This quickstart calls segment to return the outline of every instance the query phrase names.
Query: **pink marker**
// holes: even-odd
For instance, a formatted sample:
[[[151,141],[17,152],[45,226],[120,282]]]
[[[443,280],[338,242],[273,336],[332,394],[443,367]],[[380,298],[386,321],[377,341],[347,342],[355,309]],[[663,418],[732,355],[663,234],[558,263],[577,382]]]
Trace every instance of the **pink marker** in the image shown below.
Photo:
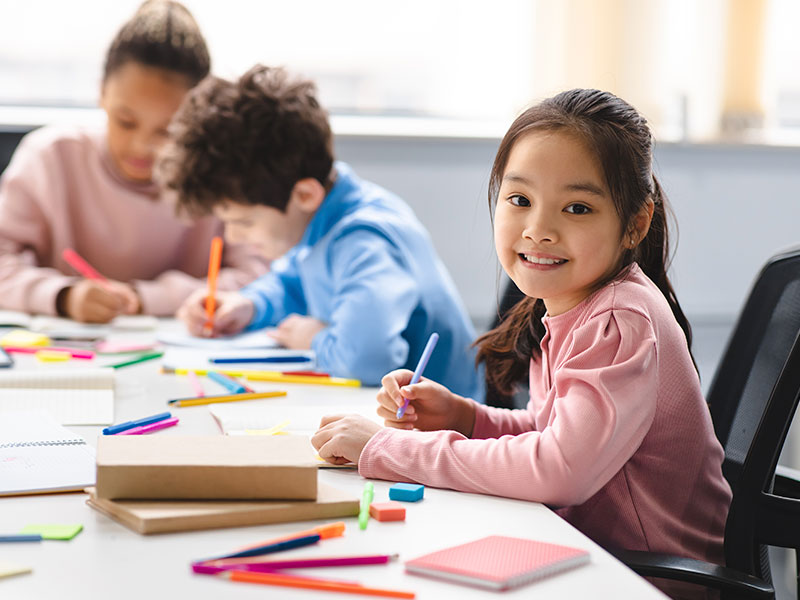
[[[179,417],[175,417],[156,422],[151,424],[137,427],[120,432],[118,435],[137,435],[149,433],[173,426],[177,425],[179,421]]]
[[[95,358],[95,352],[88,350],[79,350],[71,348],[62,347],[40,346],[21,347],[13,346],[5,346],[4,349],[10,353],[18,353],[35,354],[40,351],[55,352],[60,352],[69,354],[72,358],[90,360]]]

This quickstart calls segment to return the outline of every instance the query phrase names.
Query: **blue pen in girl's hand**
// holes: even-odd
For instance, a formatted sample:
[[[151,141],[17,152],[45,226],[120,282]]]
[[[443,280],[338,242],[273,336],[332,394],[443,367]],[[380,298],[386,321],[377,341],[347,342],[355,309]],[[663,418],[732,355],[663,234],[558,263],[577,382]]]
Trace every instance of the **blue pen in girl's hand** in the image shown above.
[[[418,383],[427,364],[438,341],[439,337],[438,333],[433,332],[431,335],[423,351],[418,364],[408,385],[412,385]],[[408,406],[409,402],[408,398],[404,398],[403,405],[397,409],[396,416],[398,419],[403,417]]]

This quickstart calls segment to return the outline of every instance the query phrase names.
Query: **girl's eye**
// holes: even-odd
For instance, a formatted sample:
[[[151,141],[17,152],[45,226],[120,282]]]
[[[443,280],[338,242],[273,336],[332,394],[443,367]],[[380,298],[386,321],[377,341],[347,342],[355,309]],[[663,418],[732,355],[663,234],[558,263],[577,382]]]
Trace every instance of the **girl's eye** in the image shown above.
[[[590,213],[591,209],[585,205],[575,203],[577,204],[572,204],[568,206],[565,210],[571,214],[582,215]]]
[[[513,195],[508,198],[508,200],[512,205],[522,207],[530,207],[530,201],[523,196],[519,195]]]
[[[121,128],[128,130],[134,129],[136,125],[135,124],[134,122],[120,119],[118,119],[117,122]]]

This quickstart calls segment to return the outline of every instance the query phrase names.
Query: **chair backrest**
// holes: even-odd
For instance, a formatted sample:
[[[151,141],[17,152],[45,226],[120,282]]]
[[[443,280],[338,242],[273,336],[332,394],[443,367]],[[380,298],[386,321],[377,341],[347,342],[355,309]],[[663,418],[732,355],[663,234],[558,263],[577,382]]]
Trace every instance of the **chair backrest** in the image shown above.
[[[756,429],[761,419],[771,392],[785,363],[800,328],[800,246],[772,257],[762,269],[753,286],[724,352],[708,392],[707,398],[716,434],[725,449],[726,459],[724,467],[725,476],[733,486],[749,449]]]
[[[767,549],[758,530],[760,505],[763,495],[771,492],[777,463],[800,396],[800,262],[800,247],[773,256],[759,274],[746,301],[714,377],[707,397],[716,433],[725,450],[723,472],[734,493],[725,533],[725,553],[727,565],[771,581]]]

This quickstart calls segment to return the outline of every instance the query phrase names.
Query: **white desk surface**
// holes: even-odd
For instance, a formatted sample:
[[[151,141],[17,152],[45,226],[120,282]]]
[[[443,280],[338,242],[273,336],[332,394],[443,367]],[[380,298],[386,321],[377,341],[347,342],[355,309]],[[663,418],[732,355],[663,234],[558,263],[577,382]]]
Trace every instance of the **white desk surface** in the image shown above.
[[[306,570],[307,574],[358,581],[369,586],[414,591],[419,599],[522,597],[563,599],[590,597],[647,599],[666,597],[546,507],[535,503],[428,488],[422,502],[406,504],[406,522],[381,523],[371,519],[365,532],[358,529],[356,518],[342,519],[348,524],[344,537],[321,541],[320,545],[287,552],[284,556],[327,556],[359,554],[399,553],[400,559],[387,565]],[[85,505],[86,494],[57,494],[0,499],[0,533],[13,533],[30,523],[83,523],[84,531],[71,541],[0,544],[0,559],[33,567],[33,573],[0,580],[0,597],[4,600],[72,599],[187,598],[194,600],[225,598],[342,598],[346,595],[232,582],[191,572],[189,563],[193,560],[224,553],[245,545],[308,528],[316,523],[293,523],[145,536],[136,533]],[[404,574],[403,561],[418,555],[492,534],[516,536],[585,548],[591,552],[590,564],[517,589],[500,593]],[[152,361],[117,370],[115,423],[163,411],[167,398],[192,396],[186,377],[157,374],[159,361]],[[337,404],[373,406],[375,390],[288,385],[288,397],[269,401],[310,406],[329,405],[333,414]],[[219,428],[205,406],[173,409],[181,424],[154,435],[219,434]],[[351,492],[358,499],[365,480],[354,470],[320,470],[320,481]],[[387,501],[390,482],[375,480],[375,501]],[[70,427],[94,444],[101,427]],[[16,359],[21,368],[36,364],[30,356]],[[276,384],[255,384],[256,389],[276,389]],[[204,382],[210,394],[213,383]]]

